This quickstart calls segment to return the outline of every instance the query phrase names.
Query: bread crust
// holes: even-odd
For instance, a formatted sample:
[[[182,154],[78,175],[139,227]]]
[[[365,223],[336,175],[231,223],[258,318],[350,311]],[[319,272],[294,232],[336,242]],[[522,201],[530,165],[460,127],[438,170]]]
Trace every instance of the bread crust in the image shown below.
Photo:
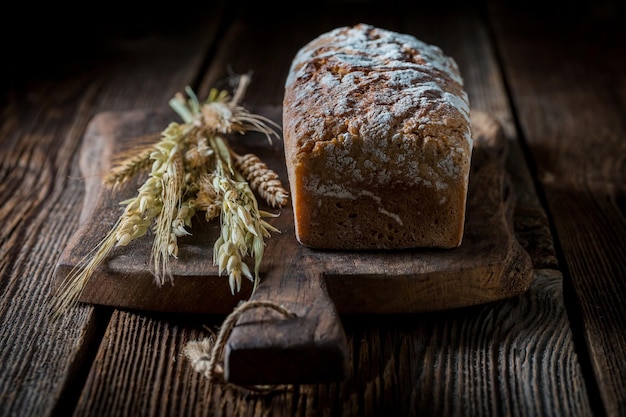
[[[283,106],[283,126],[285,153],[294,215],[296,238],[304,245],[316,248],[339,249],[393,249],[423,247],[454,248],[462,242],[472,146],[469,102],[457,64],[436,46],[427,44],[411,36],[363,24],[337,28],[314,39],[298,51],[292,63],[285,87]]]

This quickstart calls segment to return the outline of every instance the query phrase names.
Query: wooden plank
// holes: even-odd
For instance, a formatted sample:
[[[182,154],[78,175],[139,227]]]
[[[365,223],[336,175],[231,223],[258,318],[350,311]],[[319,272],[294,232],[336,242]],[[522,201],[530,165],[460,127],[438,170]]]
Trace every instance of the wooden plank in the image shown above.
[[[464,241],[460,247],[452,250],[424,250],[350,252],[318,251],[303,247],[295,240],[291,207],[284,208],[279,218],[269,220],[282,232],[268,242],[261,269],[262,282],[252,299],[262,299],[290,309],[298,318],[290,320],[264,320],[264,312],[249,313],[243,317],[228,343],[226,373],[228,381],[244,384],[315,382],[343,379],[346,357],[345,337],[336,313],[405,313],[455,308],[494,301],[519,295],[528,289],[532,275],[530,258],[513,237],[512,218],[516,198],[509,188],[503,161],[507,153],[502,130],[498,123],[485,113],[473,113],[474,147]],[[172,261],[173,285],[157,286],[146,266],[150,261],[151,236],[146,236],[133,245],[119,249],[94,273],[81,295],[80,301],[137,310],[185,313],[230,313],[240,300],[250,297],[250,285],[236,297],[232,296],[225,277],[220,279],[212,258],[212,244],[219,234],[216,227],[197,225],[188,239],[181,243],[178,258]],[[57,282],[62,282],[81,259],[89,255],[114,224],[120,213],[119,202],[133,195],[138,185],[133,184],[114,194],[102,184],[102,178],[110,169],[113,156],[134,145],[133,138],[162,130],[170,120],[164,112],[141,111],[100,113],[92,122],[83,145],[80,164],[87,190],[80,221],[56,268]],[[248,146],[233,144],[238,153],[252,152],[262,157],[274,171],[286,177],[282,146],[269,146],[265,137],[260,134],[256,141],[245,141]],[[281,114],[259,113],[277,120]]]
[[[281,232],[268,239],[261,268],[262,280],[277,304],[290,299],[288,286],[293,280],[278,284],[282,278],[298,272],[300,260],[312,258],[310,274],[323,276],[338,310],[343,313],[396,313],[447,309],[493,301],[518,295],[526,290],[532,277],[530,259],[513,237],[511,213],[515,206],[515,196],[509,189],[503,162],[507,152],[501,126],[487,114],[478,112],[472,115],[475,140],[468,199],[464,241],[460,247],[446,251],[427,249],[356,252],[315,250],[303,247],[295,239],[291,206],[283,207],[278,218],[268,220]],[[213,243],[219,235],[218,222],[207,224],[200,222],[190,229],[192,235],[181,241],[178,258],[171,261],[173,283],[157,286],[149,270],[152,236],[147,235],[127,247],[118,248],[94,273],[82,292],[80,301],[129,309],[185,313],[210,313],[229,314],[239,301],[250,297],[250,282],[236,298],[232,296],[225,277],[220,279],[212,258]],[[64,281],[72,269],[93,250],[113,226],[121,213],[119,202],[134,196],[143,177],[114,193],[102,183],[102,179],[111,168],[111,158],[136,144],[132,139],[162,130],[171,120],[165,112],[139,110],[134,112],[110,112],[98,114],[91,123],[83,144],[80,165],[87,189],[80,221],[73,236],[59,260],[56,270],[58,283]],[[263,134],[231,141],[237,153],[255,153],[288,184],[281,141],[269,145]],[[271,107],[258,113],[280,122],[280,108]],[[275,289],[264,276],[274,274],[281,270]],[[261,203],[264,210],[274,211]]]
[[[286,320],[267,315],[265,311],[255,310],[242,315],[228,340],[225,361],[225,376],[227,381],[241,385],[324,382],[344,379],[343,336],[334,328],[333,303],[339,313],[358,314],[388,314],[451,309],[514,297],[526,291],[532,278],[530,258],[513,238],[510,221],[515,198],[508,190],[504,168],[505,144],[500,126],[487,114],[475,113],[473,117],[475,144],[472,164],[466,232],[463,244],[457,249],[449,251],[416,250],[396,252],[355,252],[315,251],[300,247],[292,233],[279,245],[267,245],[282,257],[272,262],[273,267],[252,296],[253,301],[261,300],[285,307],[296,315],[295,319]]]
[[[175,36],[168,38],[160,34],[162,21],[152,20],[159,26],[145,25],[131,37],[120,37],[115,44],[95,45],[89,60],[76,59],[69,65],[46,66],[45,60],[38,61],[38,79],[11,79],[9,94],[4,95],[0,127],[0,216],[2,223],[0,230],[0,348],[0,415],[49,415],[72,408],[90,365],[92,351],[101,339],[100,323],[92,308],[78,308],[56,322],[50,322],[47,307],[55,263],[77,224],[84,190],[76,164],[81,139],[91,115],[104,109],[121,109],[159,106],[188,83],[192,83],[219,21],[219,9],[213,7],[215,20],[206,26],[197,26],[192,18],[184,21]],[[121,60],[113,67],[110,54]],[[61,45],[65,52],[71,50],[70,45]],[[54,21],[59,24],[68,23],[71,28],[74,22]],[[86,52],[77,47],[73,54]],[[47,36],[30,27],[36,35]]]
[[[193,373],[182,354],[184,342],[207,336],[196,320],[212,325],[219,325],[221,317],[169,316],[165,319],[117,311],[111,321],[111,329],[102,345],[75,414],[88,416],[105,415],[112,409],[119,415],[156,415],[162,413],[194,415],[322,415],[449,415],[592,416],[563,303],[561,277],[557,270],[537,270],[531,290],[521,297],[488,305],[444,312],[385,316],[343,317],[351,358],[347,381],[336,384],[295,385],[269,396],[252,395],[235,387],[209,383],[202,375]],[[295,49],[321,32],[337,25],[366,20],[374,24],[415,34],[452,52],[462,67],[471,72],[467,86],[476,108],[488,110],[504,122],[507,132],[513,131],[511,117],[501,79],[485,29],[478,15],[468,10],[428,8],[400,13],[361,6],[330,15],[291,19],[249,11],[251,18],[240,21],[226,34],[203,84],[206,88],[222,77],[229,64],[237,72],[252,70],[267,77],[254,77],[246,104],[280,105],[282,83]],[[517,231],[536,264],[550,265],[550,237],[543,211],[532,190],[532,183],[525,165],[517,163],[511,165],[513,183],[522,188],[531,185],[527,193],[520,193],[531,210],[516,213],[515,222],[523,228]]]
[[[74,416],[120,415],[159,415],[168,411],[171,415],[230,416],[262,415],[287,416],[303,416],[326,413],[346,416],[373,415],[452,415],[591,416],[583,378],[572,350],[573,341],[564,307],[560,272],[553,270],[539,270],[528,293],[514,300],[444,312],[395,315],[349,316],[342,319],[347,334],[351,357],[348,378],[342,383],[289,385],[267,395],[260,395],[237,386],[210,383],[202,374],[195,373],[183,353],[185,342],[209,336],[200,325],[219,325],[219,318],[179,315],[130,314],[120,311],[115,311]]]
[[[460,64],[477,62],[479,66],[474,71],[479,72],[484,71],[484,83],[471,85],[469,89],[474,88],[484,93],[480,97],[486,97],[479,105],[487,106],[497,106],[498,101],[490,97],[491,93],[499,100],[506,103],[504,95],[498,97],[498,92],[503,92],[501,85],[492,86],[494,78],[498,80],[498,73],[491,71],[489,66],[481,63],[494,63],[486,43],[486,34],[482,32],[475,16],[469,18],[463,14],[459,14],[452,17],[448,14],[440,15],[429,14],[428,18],[411,20],[385,19],[385,16],[379,16],[382,25],[391,22],[391,27],[405,29],[409,27],[414,29],[415,33],[420,35],[420,30],[424,31],[422,38],[428,39],[442,45],[456,44],[456,48],[447,48],[446,50],[464,51],[464,55],[458,54],[454,56],[469,56],[469,60]],[[538,223],[544,226],[535,232],[543,233],[544,238],[547,229],[544,215],[534,218]],[[583,385],[580,374],[576,373],[574,381],[561,381],[567,385],[574,383],[577,389]],[[317,28],[317,33],[328,28],[329,22],[322,20],[316,25],[310,25]],[[292,31],[294,38],[301,36],[305,29],[300,25],[297,30]],[[573,345],[569,344],[565,352],[572,359]],[[373,339],[366,339],[371,341],[367,346],[377,352]],[[579,411],[584,414],[590,411],[583,405]],[[532,402],[527,398],[527,402],[520,404],[521,409]],[[315,29],[309,28],[310,37],[315,36]],[[564,318],[565,311],[561,308],[558,313]],[[360,366],[367,367],[367,361],[359,362]],[[355,12],[353,20],[359,20],[358,12]],[[522,384],[527,383],[516,379],[514,384]],[[572,369],[578,369],[575,360],[572,364]],[[423,358],[412,358],[419,363]],[[497,109],[506,113],[506,107]],[[517,175],[523,177],[524,172],[518,172]],[[372,401],[372,397],[368,395],[367,400]],[[542,210],[534,211],[542,215]],[[535,200],[534,205],[541,207]],[[533,184],[526,176],[525,180]],[[550,399],[546,398],[546,403],[550,403]],[[562,405],[556,405],[557,411]],[[525,314],[519,311],[520,317]],[[476,33],[476,37],[468,36]],[[529,192],[530,199],[533,192]],[[536,242],[542,242],[538,238]],[[534,244],[534,240],[528,243]],[[536,251],[540,254],[544,251]],[[542,375],[547,376],[549,372]],[[458,41],[463,38],[463,42]],[[390,344],[386,346],[394,346]]]
[[[626,191],[623,166],[626,158],[626,130],[623,122],[626,117],[624,107],[618,104],[623,90],[626,61],[626,33],[623,28],[624,8],[613,8],[611,13],[602,13],[590,3],[583,3],[582,8],[573,10],[567,19],[553,19],[555,13],[544,17],[523,8],[498,6],[492,8],[492,16],[512,94],[530,153],[558,235],[562,254],[561,261],[567,273],[567,283],[575,294],[570,301],[574,328],[583,335],[585,345],[580,346],[582,353],[587,350],[604,409],[608,416],[626,415],[626,297],[626,225],[623,202]]]

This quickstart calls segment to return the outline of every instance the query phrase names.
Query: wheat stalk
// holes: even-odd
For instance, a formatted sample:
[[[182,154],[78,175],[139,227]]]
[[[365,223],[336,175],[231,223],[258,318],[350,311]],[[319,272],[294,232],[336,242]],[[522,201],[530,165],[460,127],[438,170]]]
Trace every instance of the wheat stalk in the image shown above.
[[[242,156],[236,155],[235,166],[242,174],[246,179],[252,188],[273,207],[283,207],[288,202],[288,193],[282,185],[278,175],[272,170],[257,156],[253,154],[246,154]]]
[[[170,258],[178,256],[178,238],[190,234],[193,216],[199,211],[203,211],[206,222],[220,217],[221,233],[213,248],[213,260],[220,274],[227,273],[232,294],[241,290],[242,277],[253,281],[255,290],[260,280],[259,271],[265,245],[264,240],[279,231],[264,219],[278,215],[258,209],[255,191],[273,207],[281,207],[286,204],[288,196],[276,174],[253,154],[239,156],[231,148],[225,136],[235,133],[242,134],[252,131],[264,133],[270,143],[273,136],[278,137],[279,126],[268,118],[250,112],[238,104],[249,82],[249,76],[241,76],[235,93],[232,97],[224,90],[211,89],[207,99],[201,103],[190,87],[186,88],[187,99],[179,92],[170,102],[170,106],[182,119],[183,123],[170,122],[154,143],[125,152],[103,182],[112,188],[118,188],[140,173],[148,172],[147,178],[132,198],[121,202],[125,207],[122,214],[103,239],[67,276],[56,293],[52,305],[56,314],[62,313],[75,304],[89,279],[101,264],[108,258],[115,247],[124,246],[152,231],[154,237],[151,253],[151,270],[158,286],[172,279]],[[254,268],[252,272],[245,261],[250,256],[254,261]]]

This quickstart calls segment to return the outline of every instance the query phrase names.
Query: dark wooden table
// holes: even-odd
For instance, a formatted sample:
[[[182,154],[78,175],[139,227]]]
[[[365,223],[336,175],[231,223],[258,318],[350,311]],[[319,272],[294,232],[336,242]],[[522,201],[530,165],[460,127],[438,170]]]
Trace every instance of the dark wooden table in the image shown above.
[[[427,5],[386,2],[345,2],[303,11],[279,12],[277,3],[228,3],[197,6],[178,4],[133,11],[123,4],[103,10],[75,8],[76,16],[48,6],[33,11],[22,5],[3,28],[2,114],[0,121],[0,416],[60,416],[299,415],[562,416],[626,416],[626,37],[624,7],[617,2],[592,2],[578,6],[548,7],[543,2],[521,2],[515,7],[502,2]],[[189,84],[201,95],[230,72],[253,74],[244,104],[250,106],[280,106],[288,67],[298,47],[335,26],[364,22],[411,34],[440,47],[459,62],[473,109],[489,112],[501,122],[511,146],[507,164],[518,200],[515,212],[515,235],[533,259],[534,279],[529,291],[519,297],[456,310],[415,314],[341,317],[351,350],[347,380],[327,384],[295,385],[269,395],[252,394],[208,380],[194,371],[182,353],[186,342],[205,336],[205,326],[218,327],[225,316],[158,314],[82,304],[56,322],[47,318],[54,267],[77,225],[85,192],[77,161],[83,136],[91,118],[102,111],[165,108],[170,98]]]

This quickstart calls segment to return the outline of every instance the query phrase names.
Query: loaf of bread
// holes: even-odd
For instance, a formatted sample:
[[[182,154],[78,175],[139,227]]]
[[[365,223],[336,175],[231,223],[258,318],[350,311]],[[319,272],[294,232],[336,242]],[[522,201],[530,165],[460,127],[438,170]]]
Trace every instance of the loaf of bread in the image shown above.
[[[314,248],[343,249],[454,248],[462,243],[472,146],[469,102],[457,64],[438,47],[421,41],[410,35],[393,32],[365,24],[334,29],[315,38],[299,50],[292,63],[285,85],[283,108],[283,127],[285,154],[295,221],[295,236],[301,244]]]

